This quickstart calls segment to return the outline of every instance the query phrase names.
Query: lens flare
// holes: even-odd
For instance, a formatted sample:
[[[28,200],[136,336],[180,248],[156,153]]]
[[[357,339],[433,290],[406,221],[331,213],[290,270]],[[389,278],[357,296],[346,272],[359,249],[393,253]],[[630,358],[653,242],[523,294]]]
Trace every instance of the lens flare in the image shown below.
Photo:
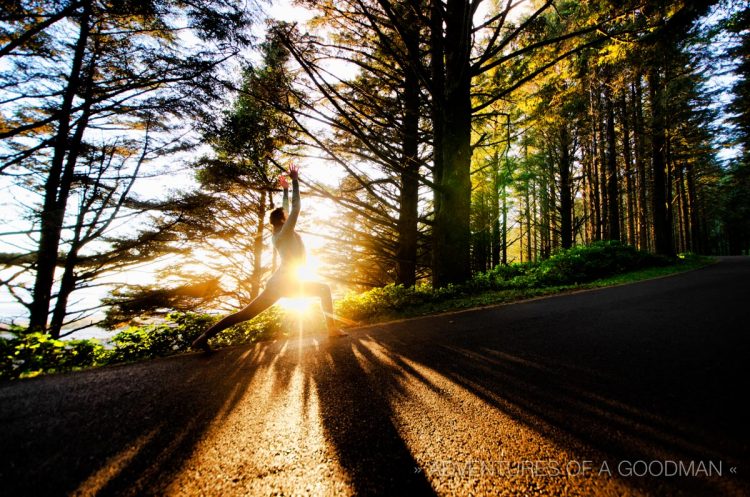
[[[309,297],[298,297],[294,298],[290,297],[285,297],[278,300],[277,303],[280,307],[287,311],[293,312],[297,314],[303,314],[309,311],[313,303],[313,299]]]
[[[283,297],[276,303],[285,310],[301,315],[308,313],[313,308],[311,307],[319,301],[314,297]],[[306,264],[297,266],[296,273],[299,281],[301,282],[318,280],[317,271],[319,264],[318,258],[314,256],[308,256]]]

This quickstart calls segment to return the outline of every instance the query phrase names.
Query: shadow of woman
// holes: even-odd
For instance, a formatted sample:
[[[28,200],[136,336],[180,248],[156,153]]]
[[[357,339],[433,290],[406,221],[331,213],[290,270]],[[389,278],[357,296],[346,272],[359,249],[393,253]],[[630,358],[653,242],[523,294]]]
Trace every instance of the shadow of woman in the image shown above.
[[[332,344],[311,357],[307,364],[307,372],[312,378],[319,400],[321,421],[327,440],[334,449],[340,465],[349,477],[354,495],[425,496],[436,495],[421,468],[413,456],[394,422],[395,417],[389,401],[400,389],[397,376],[385,374],[371,375],[356,356],[361,354],[361,343],[353,337]]]

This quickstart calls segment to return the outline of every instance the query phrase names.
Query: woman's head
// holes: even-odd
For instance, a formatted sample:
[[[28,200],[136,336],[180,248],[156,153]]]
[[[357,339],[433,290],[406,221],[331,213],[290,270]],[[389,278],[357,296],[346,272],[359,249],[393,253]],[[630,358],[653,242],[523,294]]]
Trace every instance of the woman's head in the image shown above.
[[[277,229],[283,225],[286,220],[286,215],[283,209],[279,207],[272,210],[269,217],[269,221],[274,228]]]

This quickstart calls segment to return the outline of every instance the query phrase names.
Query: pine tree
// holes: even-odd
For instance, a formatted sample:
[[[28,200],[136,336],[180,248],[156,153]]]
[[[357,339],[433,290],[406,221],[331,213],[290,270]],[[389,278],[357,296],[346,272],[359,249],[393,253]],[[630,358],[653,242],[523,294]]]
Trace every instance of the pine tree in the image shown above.
[[[38,226],[29,230],[36,245],[25,258],[32,258],[33,284],[29,297],[17,296],[29,308],[29,328],[47,330],[50,307],[58,301],[53,334],[57,334],[67,297],[76,287],[74,280],[81,260],[78,225],[91,230],[86,234],[102,241],[114,218],[122,214],[133,179],[143,172],[142,165],[179,147],[165,131],[176,126],[175,119],[201,113],[205,102],[215,98],[218,89],[214,69],[248,41],[244,31],[249,21],[244,11],[213,0],[196,7],[164,1],[142,2],[79,1],[46,3],[40,13],[37,2],[16,2],[1,21],[3,70],[1,80],[3,107],[0,137],[5,140],[0,153],[3,173],[25,178],[24,185],[42,198],[31,210]],[[190,47],[181,39],[179,19],[189,23],[199,40],[218,42],[211,48]],[[119,171],[114,179],[93,163],[110,154]],[[106,206],[91,212],[88,198],[104,199]],[[58,280],[56,268],[64,267],[63,281]]]

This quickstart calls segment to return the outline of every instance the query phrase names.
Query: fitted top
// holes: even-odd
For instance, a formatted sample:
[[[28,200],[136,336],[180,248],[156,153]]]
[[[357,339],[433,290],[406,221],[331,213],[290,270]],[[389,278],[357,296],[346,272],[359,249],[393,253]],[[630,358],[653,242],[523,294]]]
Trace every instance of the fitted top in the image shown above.
[[[296,233],[295,228],[301,207],[299,187],[298,179],[292,179],[292,206],[290,212],[289,207],[288,190],[284,189],[283,206],[284,210],[289,212],[288,216],[281,229],[276,232],[272,235],[272,241],[275,248],[280,255],[281,261],[278,272],[283,272],[292,271],[306,263],[306,252],[304,244],[300,236]]]

